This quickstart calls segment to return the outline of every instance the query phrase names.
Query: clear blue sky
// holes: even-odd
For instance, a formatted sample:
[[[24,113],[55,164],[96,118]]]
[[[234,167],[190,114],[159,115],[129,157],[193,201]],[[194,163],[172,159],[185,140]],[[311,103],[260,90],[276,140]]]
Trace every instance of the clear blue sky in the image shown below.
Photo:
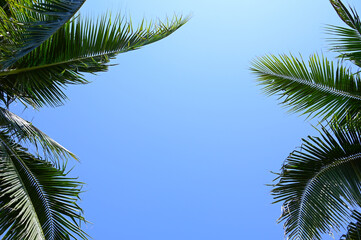
[[[119,10],[137,22],[142,16],[148,19],[162,18],[178,13],[186,15],[191,13],[193,17],[187,24],[168,38],[139,50],[120,55],[112,62],[118,64],[105,73],[86,76],[93,82],[89,85],[68,87],[67,93],[70,99],[64,106],[54,109],[43,109],[39,112],[24,111],[23,116],[80,157],[82,163],[71,162],[75,166],[72,175],[87,183],[80,204],[84,208],[86,218],[94,224],[87,224],[84,229],[95,239],[150,240],[232,240],[246,239],[271,240],[283,239],[282,225],[275,223],[281,212],[281,204],[271,205],[270,187],[264,185],[271,183],[274,176],[269,172],[279,170],[283,161],[291,151],[301,143],[301,138],[315,132],[305,118],[288,114],[277,102],[275,97],[268,98],[262,94],[248,68],[253,58],[269,53],[301,53],[305,58],[315,52],[328,54],[324,24],[342,24],[327,0],[233,0],[214,1],[206,0],[101,0],[88,0],[80,12],[95,16],[110,10],[115,13]]]

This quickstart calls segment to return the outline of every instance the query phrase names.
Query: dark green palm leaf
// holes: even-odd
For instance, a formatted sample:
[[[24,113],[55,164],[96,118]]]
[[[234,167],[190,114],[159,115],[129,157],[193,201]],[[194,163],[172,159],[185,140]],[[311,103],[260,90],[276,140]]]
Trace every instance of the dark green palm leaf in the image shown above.
[[[144,21],[138,28],[134,29],[132,25],[119,16],[112,20],[110,16],[106,15],[97,20],[95,24],[89,19],[84,20],[79,17],[67,23],[39,47],[24,57],[14,64],[12,69],[0,72],[0,86],[6,95],[15,97],[35,106],[41,106],[45,104],[52,106],[61,105],[66,96],[62,90],[67,84],[83,84],[88,82],[81,75],[82,72],[88,72],[93,73],[107,70],[109,60],[117,54],[137,49],[143,46],[165,38],[187,22],[188,18],[176,17],[171,21],[146,24]]]
[[[309,137],[303,140],[303,144],[301,150],[292,152],[285,162],[272,192],[276,202],[283,202],[283,213],[279,221],[284,221],[285,231],[286,235],[291,239],[304,240],[321,239],[321,235],[333,231],[337,231],[350,222],[351,214],[351,210],[357,208],[361,203],[361,128],[350,123],[343,126],[331,123],[332,132],[322,128],[321,137]]]
[[[8,68],[21,58],[39,46],[67,22],[69,21],[72,16],[76,13],[85,1],[86,0],[39,0],[37,1],[7,1],[10,10],[12,14],[2,21],[5,22],[9,22],[15,26],[16,30],[11,37],[12,42],[16,43],[16,46],[12,46],[11,50],[11,54],[3,55],[0,62],[1,69],[3,70]]]
[[[259,58],[253,62],[251,70],[257,75],[260,85],[263,85],[265,93],[269,95],[277,94],[285,106],[289,107],[292,112],[300,112],[311,117],[322,116],[324,120],[330,117],[336,118],[343,121],[348,113],[352,117],[358,117],[361,111],[361,81],[359,75],[352,74],[350,70],[339,64],[335,64],[322,57],[315,55],[310,58],[307,65],[302,59],[291,56],[282,55],[278,57],[272,55]]]
[[[4,235],[3,240],[24,239],[65,240],[71,237],[74,239],[87,239],[86,235],[80,228],[80,222],[85,221],[82,215],[82,210],[76,203],[79,197],[80,189],[82,183],[78,182],[71,178],[67,177],[63,170],[56,168],[48,162],[38,159],[31,155],[19,145],[13,142],[4,132],[0,132],[0,188],[1,192],[0,199],[0,235]]]
[[[352,216],[355,222],[350,223],[347,228],[347,233],[343,235],[340,239],[341,240],[361,240],[361,213],[357,211],[353,211]]]

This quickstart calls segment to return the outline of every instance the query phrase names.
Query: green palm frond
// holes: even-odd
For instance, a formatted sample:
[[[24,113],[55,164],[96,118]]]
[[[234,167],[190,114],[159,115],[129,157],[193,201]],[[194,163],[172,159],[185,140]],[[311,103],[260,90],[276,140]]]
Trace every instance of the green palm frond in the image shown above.
[[[59,164],[59,161],[68,159],[70,157],[77,159],[75,155],[55,141],[48,136],[37,128],[31,123],[23,119],[15,114],[11,112],[6,109],[0,107],[0,127],[3,131],[7,131],[15,140],[23,141],[27,141],[36,146],[40,145],[43,152],[43,156],[47,159],[53,160],[54,164]]]
[[[6,23],[5,26],[9,27],[9,25],[17,31],[11,31],[12,36],[7,38],[14,44],[7,52],[12,54],[1,55],[0,64],[2,70],[6,69],[12,65],[18,60],[39,46],[52,35],[70,19],[79,9],[86,0],[50,0],[26,1],[8,0],[7,3],[9,11],[1,13],[2,23]],[[9,17],[9,12],[10,10],[11,14]]]
[[[143,21],[138,28],[134,28],[130,22],[125,21],[125,19],[118,15],[113,21],[109,15],[105,15],[93,23],[92,19],[87,19],[83,20],[80,16],[67,23],[39,47],[15,63],[12,68],[5,71],[0,72],[0,86],[6,95],[21,99],[27,103],[32,105],[39,106],[46,104],[52,106],[61,105],[66,96],[62,90],[69,84],[83,84],[88,82],[83,78],[81,73],[88,72],[93,73],[107,70],[109,60],[117,54],[137,49],[148,44],[158,41],[168,36],[180,27],[187,22],[188,18],[176,17],[172,20],[168,20],[164,22],[152,23],[147,24]]]
[[[251,70],[257,75],[259,84],[262,85],[264,90],[267,95],[278,95],[284,105],[290,108],[290,111],[305,114],[309,117],[322,116],[324,120],[330,117],[334,117],[340,120],[344,119],[348,114],[357,118],[361,111],[361,81],[359,75],[352,74],[350,70],[337,63],[330,62],[325,58],[317,55],[311,56],[307,64],[301,59],[292,56],[281,55],[278,57],[271,55],[256,59],[252,64]]]
[[[351,214],[351,210],[357,208],[361,203],[361,131],[360,127],[350,123],[342,126],[332,123],[331,125],[331,131],[323,128],[321,132],[321,137],[309,137],[303,140],[302,148],[291,153],[284,163],[282,170],[272,191],[276,202],[283,202],[283,212],[279,220],[284,222],[285,232],[289,239],[306,240],[321,239],[321,235],[333,231],[338,231],[343,227],[350,222]]]
[[[352,9],[348,10],[346,6],[339,0],[330,0],[330,2],[333,7],[341,19],[349,26],[354,29],[360,28],[360,21],[356,11]]]
[[[347,228],[347,233],[341,236],[340,240],[361,240],[361,213],[357,211],[353,211],[352,216],[352,217],[355,222],[350,223]]]
[[[337,26],[328,26],[327,29],[329,34],[336,36],[328,39],[331,45],[331,50],[340,53],[339,58],[349,60],[359,67],[361,67],[361,33],[353,29],[346,28]]]
[[[352,9],[348,10],[341,1],[330,0],[332,5],[340,17],[349,27],[343,27],[335,26],[331,25],[326,28],[329,34],[333,35],[335,36],[327,39],[330,41],[331,46],[331,50],[340,53],[339,58],[351,60],[354,63],[359,67],[361,67],[361,22],[359,17],[356,11]]]
[[[23,148],[11,140],[4,132],[0,132],[0,233],[4,240],[23,239],[65,240],[71,237],[74,239],[87,239],[87,235],[80,229],[80,222],[85,221],[82,215],[82,210],[76,203],[79,197],[80,189],[82,184],[74,179],[67,177],[63,169],[56,168],[50,163],[37,158],[31,155]]]

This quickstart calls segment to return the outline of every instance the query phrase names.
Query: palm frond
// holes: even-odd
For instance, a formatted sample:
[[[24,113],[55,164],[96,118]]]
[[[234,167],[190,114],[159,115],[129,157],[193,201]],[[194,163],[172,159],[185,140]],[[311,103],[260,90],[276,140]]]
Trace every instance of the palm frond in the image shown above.
[[[29,142],[37,147],[37,151],[39,149],[38,145],[40,145],[43,152],[43,157],[47,159],[52,160],[55,165],[59,164],[59,161],[68,159],[70,157],[77,159],[75,155],[55,141],[48,136],[37,128],[31,123],[25,120],[13,113],[6,109],[0,107],[0,127],[3,131],[7,131],[12,136],[14,140]]]
[[[353,8],[347,9],[341,1],[337,0],[330,0],[332,5],[341,19],[349,26],[347,27],[342,27],[330,25],[326,28],[328,33],[334,36],[329,38],[328,39],[331,45],[331,50],[340,53],[339,58],[343,59],[347,59],[351,61],[359,67],[361,67],[361,22],[356,10],[352,9]]]
[[[11,17],[4,18],[2,22],[6,22],[13,26],[16,30],[16,31],[11,32],[12,36],[11,41],[17,45],[11,47],[11,54],[3,55],[0,62],[1,69],[3,70],[8,68],[21,58],[39,46],[67,22],[79,9],[86,0],[50,0],[28,1],[19,1],[13,0],[6,2],[9,4],[9,8],[12,13]]]
[[[355,222],[351,222],[348,226],[347,229],[347,233],[341,236],[340,240],[361,240],[361,213],[355,210],[352,214],[352,217]]]
[[[284,105],[290,108],[290,112],[301,112],[309,117],[322,116],[324,120],[330,117],[334,117],[340,120],[345,118],[348,114],[354,117],[358,116],[361,110],[361,83],[360,76],[351,73],[351,70],[344,67],[339,63],[335,64],[322,57],[315,55],[310,58],[307,64],[301,59],[292,56],[281,55],[278,57],[271,55],[256,59],[252,64],[251,70],[257,75],[259,84],[262,85],[264,90],[267,95],[278,95]]]
[[[168,36],[187,22],[188,18],[178,17],[162,22],[146,24],[144,20],[136,29],[118,14],[113,21],[109,15],[105,15],[94,22],[90,19],[83,20],[80,16],[67,23],[39,47],[24,57],[14,64],[12,69],[0,72],[0,86],[8,96],[13,96],[35,106],[41,106],[45,104],[52,106],[56,106],[62,104],[66,96],[62,90],[69,84],[83,84],[88,82],[82,76],[83,72],[94,73],[108,70],[108,61],[117,54],[137,49],[148,44],[158,41]]]
[[[333,7],[341,19],[350,27],[354,29],[356,29],[360,27],[360,21],[356,11],[352,9],[348,10],[346,6],[343,4],[341,0],[330,0],[330,2]]]
[[[335,26],[330,25],[326,28],[329,34],[334,35],[334,37],[327,38],[331,46],[330,50],[341,54],[337,58],[345,59],[349,60],[359,67],[361,67],[361,33],[357,30],[343,27]]]
[[[51,240],[70,239],[87,239],[87,235],[80,229],[80,222],[85,221],[82,215],[82,210],[76,203],[79,197],[80,189],[82,184],[74,179],[67,177],[63,169],[56,168],[48,162],[37,158],[31,155],[23,148],[11,140],[4,132],[0,132],[0,188],[1,192],[0,199],[0,235],[4,235],[3,240],[24,239],[47,239]]]
[[[282,170],[272,191],[276,202],[283,202],[283,212],[279,220],[284,222],[285,232],[289,239],[306,240],[321,239],[321,234],[326,234],[332,231],[338,231],[351,221],[351,210],[357,208],[361,203],[361,128],[351,123],[341,126],[335,123],[331,123],[331,131],[322,127],[321,137],[309,137],[303,140],[302,148],[291,153],[284,163]]]

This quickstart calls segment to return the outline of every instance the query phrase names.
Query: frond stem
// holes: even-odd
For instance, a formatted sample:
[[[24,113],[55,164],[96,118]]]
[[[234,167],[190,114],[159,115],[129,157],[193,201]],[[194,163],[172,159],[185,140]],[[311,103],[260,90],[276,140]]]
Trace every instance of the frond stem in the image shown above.
[[[361,156],[361,153],[356,153],[358,154],[349,155],[351,156],[341,158],[336,160],[333,163],[323,166],[320,171],[315,174],[307,183],[305,189],[302,194],[300,201],[301,202],[300,207],[298,213],[297,227],[298,229],[302,229],[302,225],[301,227],[300,224],[302,221],[301,216],[303,211],[302,210],[303,207],[305,202],[306,195],[308,194],[308,190],[312,185],[315,180],[322,174],[330,169],[349,162],[357,160],[360,160]]]
[[[344,97],[352,98],[353,99],[360,100],[361,102],[361,96],[356,95],[336,89],[331,87],[325,86],[324,85],[320,86],[319,84],[313,83],[309,81],[304,79],[300,79],[292,77],[279,74],[272,72],[265,71],[263,73],[271,75],[277,77],[290,80],[296,82],[306,85],[312,88],[318,89],[325,92],[332,93],[336,95],[340,95]],[[1,77],[1,72],[0,75]]]
[[[22,168],[26,169],[28,173],[30,172],[30,171],[16,155],[11,148],[9,148],[2,138],[1,136],[0,138],[0,142],[14,157],[19,163],[20,164]],[[38,226],[38,228],[41,232],[42,233],[40,237],[44,240],[47,240],[43,237],[45,236],[40,222],[38,218],[36,216],[36,222]],[[13,165],[14,169],[15,170],[19,180],[22,184],[22,186],[25,186],[25,185],[18,171],[18,170],[12,161],[9,162]],[[36,178],[31,174],[27,174],[28,175],[37,183],[38,182]],[[29,195],[28,191],[25,187],[23,188],[26,193],[28,198],[30,198]],[[33,210],[33,212],[36,212],[34,205],[31,202],[31,207]],[[41,194],[42,198],[45,198],[45,195],[44,197],[42,191]],[[49,207],[48,204],[47,207]]]

